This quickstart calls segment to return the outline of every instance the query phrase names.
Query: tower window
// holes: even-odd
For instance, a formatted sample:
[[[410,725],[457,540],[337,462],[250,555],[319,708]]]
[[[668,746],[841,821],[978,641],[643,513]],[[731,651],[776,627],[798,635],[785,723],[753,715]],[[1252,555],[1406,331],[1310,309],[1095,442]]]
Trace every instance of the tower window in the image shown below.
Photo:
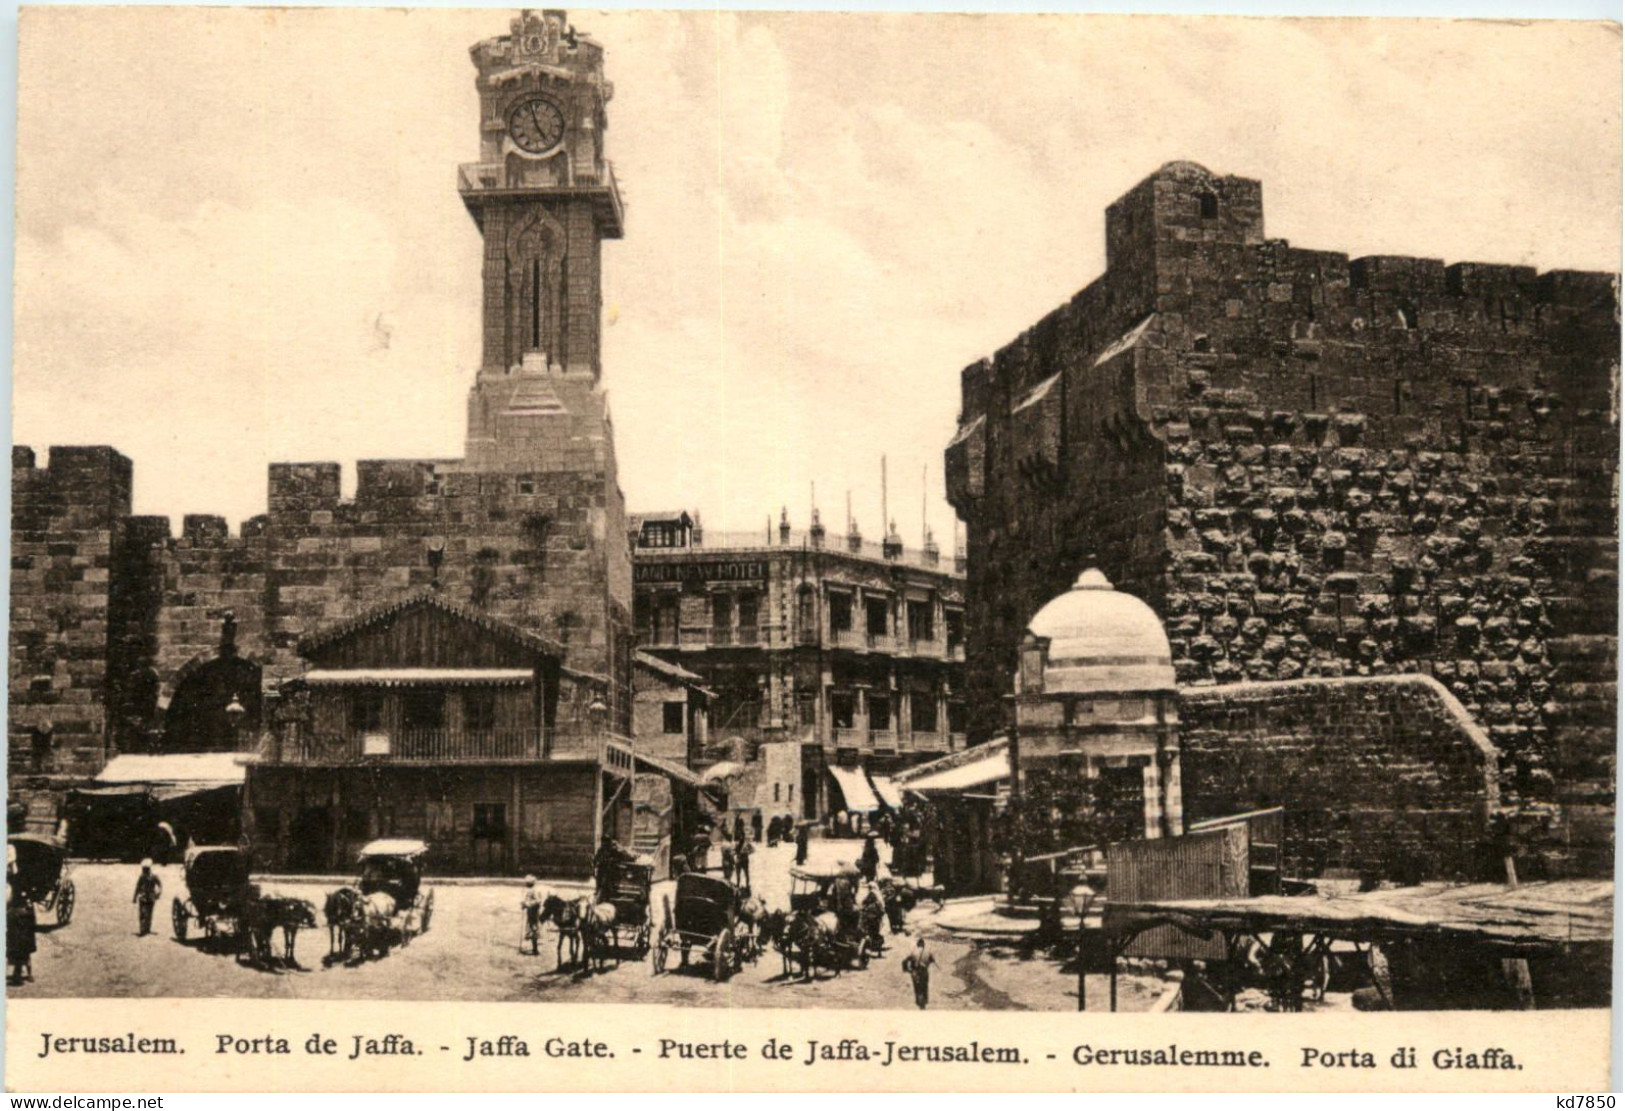
[[[1219,214],[1219,202],[1217,196],[1211,192],[1203,192],[1199,196],[1200,215],[1202,219],[1216,219]]]
[[[1407,330],[1415,329],[1417,325],[1417,314],[1415,308],[1408,303],[1400,305],[1397,311],[1401,327]]]

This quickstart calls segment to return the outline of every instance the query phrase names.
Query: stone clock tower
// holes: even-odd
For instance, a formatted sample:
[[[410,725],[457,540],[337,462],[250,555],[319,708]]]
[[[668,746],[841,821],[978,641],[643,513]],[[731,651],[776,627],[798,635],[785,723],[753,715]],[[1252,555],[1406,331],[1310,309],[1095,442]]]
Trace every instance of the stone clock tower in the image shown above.
[[[600,391],[600,244],[622,236],[622,207],[612,170],[604,155],[605,109],[614,89],[603,76],[603,48],[569,26],[564,12],[527,10],[513,21],[508,35],[479,42],[471,51],[480,95],[480,161],[460,166],[459,192],[483,236],[483,355],[478,377],[470,397],[468,459],[478,469],[529,470],[562,447],[561,441],[607,436]]]

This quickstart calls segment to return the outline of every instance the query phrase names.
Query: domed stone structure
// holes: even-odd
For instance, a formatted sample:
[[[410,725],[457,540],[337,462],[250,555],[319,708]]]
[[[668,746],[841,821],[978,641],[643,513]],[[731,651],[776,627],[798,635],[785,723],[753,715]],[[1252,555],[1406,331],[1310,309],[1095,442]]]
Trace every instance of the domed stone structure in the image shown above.
[[[1044,605],[1032,619],[1023,642],[1015,695],[1016,760],[1027,852],[1039,853],[1114,841],[1178,835],[1182,831],[1177,696],[1169,642],[1160,619],[1144,601],[1116,590],[1102,572],[1092,567],[1079,575],[1072,588]]]
[[[1102,572],[1092,568],[1080,574],[1071,589],[1043,606],[1028,625],[1028,635],[1049,641],[1044,667],[1044,687],[1047,692],[1174,691],[1175,678],[1169,641],[1159,618],[1146,602],[1115,590]]]

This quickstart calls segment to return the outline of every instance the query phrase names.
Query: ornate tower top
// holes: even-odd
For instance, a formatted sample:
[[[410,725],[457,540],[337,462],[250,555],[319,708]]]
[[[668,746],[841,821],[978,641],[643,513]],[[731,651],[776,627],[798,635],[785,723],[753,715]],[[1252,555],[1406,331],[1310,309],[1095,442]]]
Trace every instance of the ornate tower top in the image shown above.
[[[481,41],[470,49],[480,94],[480,161],[460,166],[459,188],[472,216],[484,230],[486,208],[495,203],[535,197],[540,189],[554,196],[574,195],[592,198],[602,238],[622,237],[622,209],[611,168],[604,154],[603,134],[607,129],[606,105],[613,96],[613,85],[603,78],[603,48],[568,24],[565,11],[526,9],[510,23],[510,34]]]

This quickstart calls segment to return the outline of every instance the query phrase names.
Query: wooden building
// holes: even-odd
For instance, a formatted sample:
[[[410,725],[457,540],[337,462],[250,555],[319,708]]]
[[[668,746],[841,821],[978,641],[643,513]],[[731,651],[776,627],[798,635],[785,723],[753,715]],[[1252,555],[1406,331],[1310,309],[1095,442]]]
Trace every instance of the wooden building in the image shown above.
[[[560,727],[581,715],[560,715],[560,703],[591,698],[587,719],[605,719],[599,683],[561,667],[561,649],[540,636],[451,602],[430,591],[373,610],[300,642],[307,671],[282,685],[271,728],[249,768],[244,828],[261,866],[288,871],[342,871],[369,839],[392,836],[421,838],[431,845],[435,870],[495,874],[587,875],[595,848],[606,835],[632,843],[635,758],[630,741],[599,728]]]

